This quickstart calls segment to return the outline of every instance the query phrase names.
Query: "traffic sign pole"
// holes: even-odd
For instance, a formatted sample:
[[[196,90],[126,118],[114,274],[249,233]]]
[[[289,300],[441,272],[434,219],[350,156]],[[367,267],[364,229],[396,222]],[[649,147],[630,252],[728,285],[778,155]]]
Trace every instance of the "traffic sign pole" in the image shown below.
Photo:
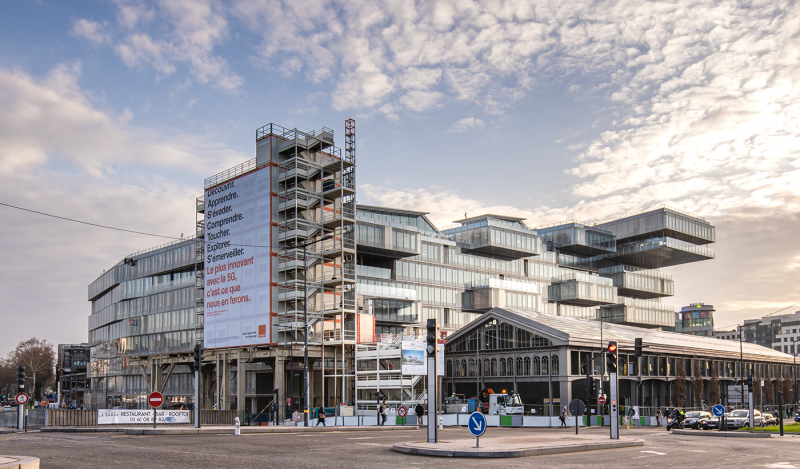
[[[470,415],[468,422],[468,429],[472,435],[476,437],[476,448],[479,448],[479,437],[485,433],[487,426],[486,418],[481,412],[477,411]]]
[[[153,408],[154,415],[153,428],[156,429],[157,415],[157,408],[161,406],[164,400],[163,396],[160,392],[154,391],[148,397],[148,402]]]

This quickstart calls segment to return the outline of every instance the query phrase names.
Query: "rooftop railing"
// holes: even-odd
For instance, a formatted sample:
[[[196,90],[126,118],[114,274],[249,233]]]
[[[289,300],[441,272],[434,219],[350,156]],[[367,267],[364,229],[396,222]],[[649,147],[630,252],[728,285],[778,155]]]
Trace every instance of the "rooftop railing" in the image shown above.
[[[623,219],[632,217],[653,211],[664,209],[668,210],[690,217],[706,222],[708,221],[695,214],[665,205],[661,204],[645,209],[626,213],[618,216],[612,217],[593,223],[592,226],[596,226],[605,224]]]
[[[210,177],[204,180],[204,188],[207,189],[239,176],[255,169],[256,169],[256,159],[253,158]]]

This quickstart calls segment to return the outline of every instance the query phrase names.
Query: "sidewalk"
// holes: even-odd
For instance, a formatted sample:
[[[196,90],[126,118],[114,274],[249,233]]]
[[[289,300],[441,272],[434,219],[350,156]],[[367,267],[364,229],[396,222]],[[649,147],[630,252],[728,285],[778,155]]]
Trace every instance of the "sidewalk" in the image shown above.
[[[451,440],[441,441],[437,444],[420,441],[400,443],[393,445],[394,451],[410,454],[429,456],[453,457],[488,458],[511,458],[599,450],[643,446],[643,440],[627,437],[622,437],[618,440],[610,440],[607,435],[585,435],[577,436],[551,435],[537,434],[535,438],[529,437],[480,438],[480,448],[475,447],[476,439]]]
[[[161,426],[156,428],[139,426],[135,427],[131,426],[118,427],[110,426],[84,427],[46,427],[41,429],[42,432],[116,432],[131,435],[197,435],[224,434],[233,435],[235,431],[234,426],[204,426],[198,429],[191,426],[173,426]],[[418,426],[324,426],[314,427],[292,426],[241,426],[240,434],[296,433],[317,432],[317,433],[328,432],[389,431],[408,430],[418,430]]]

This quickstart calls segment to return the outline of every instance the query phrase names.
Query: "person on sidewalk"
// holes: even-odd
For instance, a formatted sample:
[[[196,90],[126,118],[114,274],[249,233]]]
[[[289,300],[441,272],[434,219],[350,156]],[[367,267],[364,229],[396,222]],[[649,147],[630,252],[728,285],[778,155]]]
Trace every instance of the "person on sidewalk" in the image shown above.
[[[656,414],[657,426],[661,426],[662,417],[662,413],[660,408],[658,408]]]
[[[385,423],[388,412],[388,408],[385,404],[381,404],[380,408],[379,409],[379,416],[380,424],[382,427]]]
[[[632,405],[628,410],[627,415],[628,415],[629,423],[631,427],[636,426],[635,419],[636,412]]]
[[[422,425],[423,423],[424,408],[421,403],[418,403],[415,408],[415,413],[417,417],[417,425]]]
[[[563,427],[567,427],[566,421],[567,417],[567,410],[565,405],[562,409],[559,417],[561,421],[561,425],[560,428]]]
[[[318,412],[318,421],[316,425],[317,427],[321,422],[324,427],[326,426],[325,419],[324,408],[320,405]]]

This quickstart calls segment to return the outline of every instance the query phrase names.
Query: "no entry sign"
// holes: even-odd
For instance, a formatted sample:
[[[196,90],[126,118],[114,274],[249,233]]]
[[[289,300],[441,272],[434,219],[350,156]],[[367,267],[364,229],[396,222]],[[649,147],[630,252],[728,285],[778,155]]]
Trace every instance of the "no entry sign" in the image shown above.
[[[604,396],[600,396],[598,399],[598,403],[601,405],[605,404],[606,402],[606,398]]]
[[[161,406],[163,404],[164,400],[163,395],[159,392],[152,392],[148,397],[148,402],[151,407],[157,408]]]

